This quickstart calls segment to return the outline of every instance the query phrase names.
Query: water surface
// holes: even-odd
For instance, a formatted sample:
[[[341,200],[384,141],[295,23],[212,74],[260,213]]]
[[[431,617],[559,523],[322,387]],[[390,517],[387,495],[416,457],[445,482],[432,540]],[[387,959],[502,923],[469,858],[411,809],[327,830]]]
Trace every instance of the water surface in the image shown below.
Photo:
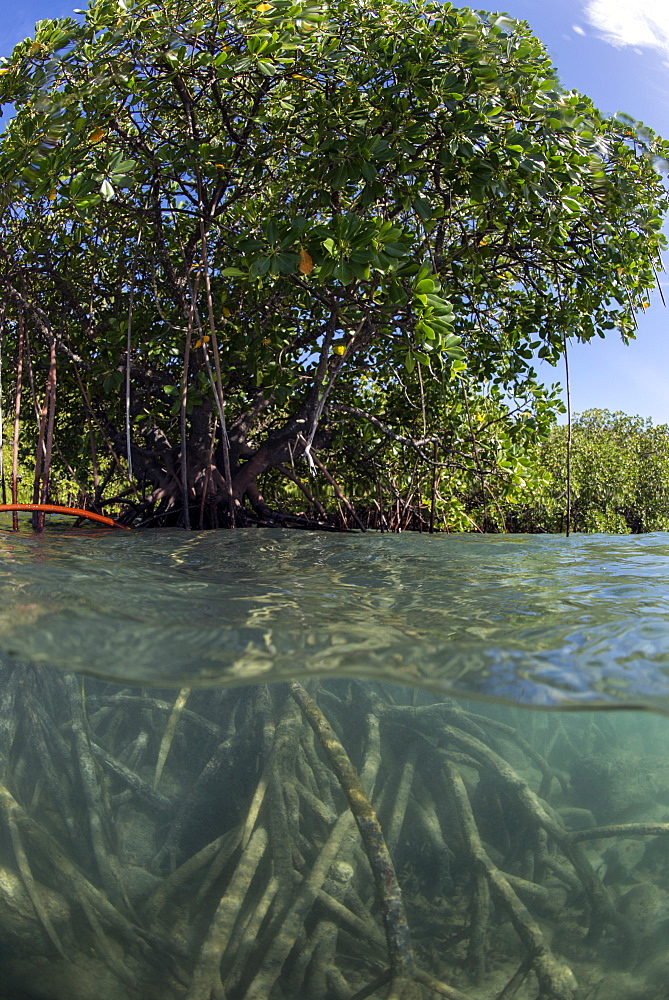
[[[319,535],[273,530],[210,533],[74,531],[60,524],[39,535],[0,535],[0,988],[2,996],[66,1000],[285,1000],[388,996],[389,941],[411,949],[420,976],[416,998],[446,995],[472,999],[561,997],[565,1000],[666,1000],[669,971],[669,723],[666,536],[445,536]],[[357,836],[353,816],[367,796],[393,863],[372,879],[378,848]],[[332,743],[312,720],[321,710],[359,773],[363,791],[352,794],[330,754]],[[405,915],[388,939],[380,918],[388,894],[403,898]],[[517,705],[594,708],[649,707],[658,712],[523,712]],[[332,675],[295,698],[296,686],[257,682]]]
[[[317,534],[275,529],[199,533],[178,531],[112,532],[95,529],[75,531],[59,529],[36,535],[6,531],[0,537],[0,655],[136,684],[215,686],[301,676],[352,676],[395,681],[437,692],[547,706],[634,705],[669,711],[669,541],[664,533],[636,536],[532,536]]]

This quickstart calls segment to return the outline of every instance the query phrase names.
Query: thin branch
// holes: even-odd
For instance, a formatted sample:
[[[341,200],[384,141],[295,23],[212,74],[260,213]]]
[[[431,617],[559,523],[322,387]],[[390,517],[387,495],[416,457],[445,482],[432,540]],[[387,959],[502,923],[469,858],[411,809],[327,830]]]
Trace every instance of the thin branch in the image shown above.
[[[23,362],[24,328],[24,320],[23,309],[18,310],[18,347],[14,422],[12,468],[12,503],[16,504],[18,500],[18,453],[19,441]],[[18,531],[19,526],[18,511],[13,511],[13,530]]]
[[[569,363],[568,354],[568,341],[565,333],[564,339],[565,383],[567,410],[567,436],[566,459],[566,489],[567,493],[566,528],[566,537],[569,537],[571,520],[571,461],[572,439],[572,418]]]

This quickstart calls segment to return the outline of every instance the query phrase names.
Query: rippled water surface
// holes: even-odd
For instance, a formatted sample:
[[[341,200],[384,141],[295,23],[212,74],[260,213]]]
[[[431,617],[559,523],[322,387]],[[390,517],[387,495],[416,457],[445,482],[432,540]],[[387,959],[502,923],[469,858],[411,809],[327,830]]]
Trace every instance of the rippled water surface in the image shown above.
[[[542,705],[588,703],[644,705],[669,712],[669,541],[666,535],[614,536],[335,535],[266,529],[208,533],[72,531],[55,525],[40,536],[4,531],[0,537],[0,653],[21,660],[57,666],[129,683],[216,685],[310,675],[356,675],[420,686],[431,690]]]

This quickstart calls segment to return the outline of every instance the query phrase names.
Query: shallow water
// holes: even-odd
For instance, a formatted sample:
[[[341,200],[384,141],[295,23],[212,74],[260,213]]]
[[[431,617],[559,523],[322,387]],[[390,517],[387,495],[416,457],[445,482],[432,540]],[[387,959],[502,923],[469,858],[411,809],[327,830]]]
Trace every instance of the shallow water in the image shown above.
[[[39,535],[3,533],[0,549],[0,1000],[345,1000],[388,997],[390,954],[381,903],[394,878],[384,861],[374,881],[374,854],[354,828],[360,793],[344,794],[346,784],[287,681],[300,675],[359,773],[392,859],[407,920],[389,935],[419,968],[412,1000],[666,1000],[669,977],[669,586],[669,545],[664,535],[628,537],[314,535],[271,530],[218,533],[73,531],[63,525]],[[583,710],[539,712],[528,706]]]
[[[41,536],[3,532],[0,538],[0,654],[131,683],[217,685],[300,676],[346,675],[394,681],[441,692],[547,706],[607,704],[641,705],[664,711],[669,710],[669,540],[664,533],[636,536],[612,536],[338,535],[268,529],[201,533],[169,531],[127,533],[92,530],[46,532]]]
[[[291,698],[287,684],[185,691],[123,687],[53,669],[15,665],[0,668],[0,997],[9,1000],[347,1000],[361,996],[387,1000],[389,955],[379,903],[380,891],[350,812],[361,796],[344,797],[330,758]],[[411,1000],[507,1000],[665,1000],[669,968],[669,718],[645,712],[539,712],[502,705],[450,701],[405,687],[339,679],[312,685],[312,693],[360,774],[392,858],[406,918],[394,940],[410,951],[419,977]],[[381,864],[381,891],[393,890],[393,875]]]

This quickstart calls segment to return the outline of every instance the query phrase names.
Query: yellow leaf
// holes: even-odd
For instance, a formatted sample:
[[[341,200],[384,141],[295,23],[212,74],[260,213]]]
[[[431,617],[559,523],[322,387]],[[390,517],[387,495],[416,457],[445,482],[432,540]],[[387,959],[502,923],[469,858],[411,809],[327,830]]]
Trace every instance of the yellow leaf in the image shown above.
[[[91,142],[96,143],[100,141],[104,138],[106,133],[103,129],[98,127],[91,132],[88,137],[90,143]]]
[[[269,338],[265,338],[262,342],[263,345],[269,345],[271,344],[271,340]]]
[[[3,67],[5,68],[0,68],[0,75],[5,74],[12,72],[12,68],[10,67]]]
[[[300,261],[298,267],[299,271],[304,274],[310,274],[314,267],[313,261],[308,252],[301,248],[300,253]]]
[[[210,335],[205,335],[202,339],[205,344],[209,343],[211,338]]]
[[[261,3],[255,7],[255,10],[261,12],[267,11],[273,9],[272,5],[267,3]]]
[[[292,74],[292,78],[294,79],[305,80],[310,80],[311,78],[301,74]]]
[[[346,348],[346,344],[337,344],[333,346],[333,353],[339,355],[344,355]]]
[[[52,201],[56,199],[57,194],[56,189],[52,189],[49,193],[48,197],[50,201]]]
[[[198,339],[195,344],[195,349],[196,349],[202,346],[202,340],[200,339]]]
[[[226,307],[224,307],[222,311],[224,317],[230,317],[232,314],[230,310]]]
[[[218,163],[216,163],[213,165],[221,169],[226,169],[225,165]]]

